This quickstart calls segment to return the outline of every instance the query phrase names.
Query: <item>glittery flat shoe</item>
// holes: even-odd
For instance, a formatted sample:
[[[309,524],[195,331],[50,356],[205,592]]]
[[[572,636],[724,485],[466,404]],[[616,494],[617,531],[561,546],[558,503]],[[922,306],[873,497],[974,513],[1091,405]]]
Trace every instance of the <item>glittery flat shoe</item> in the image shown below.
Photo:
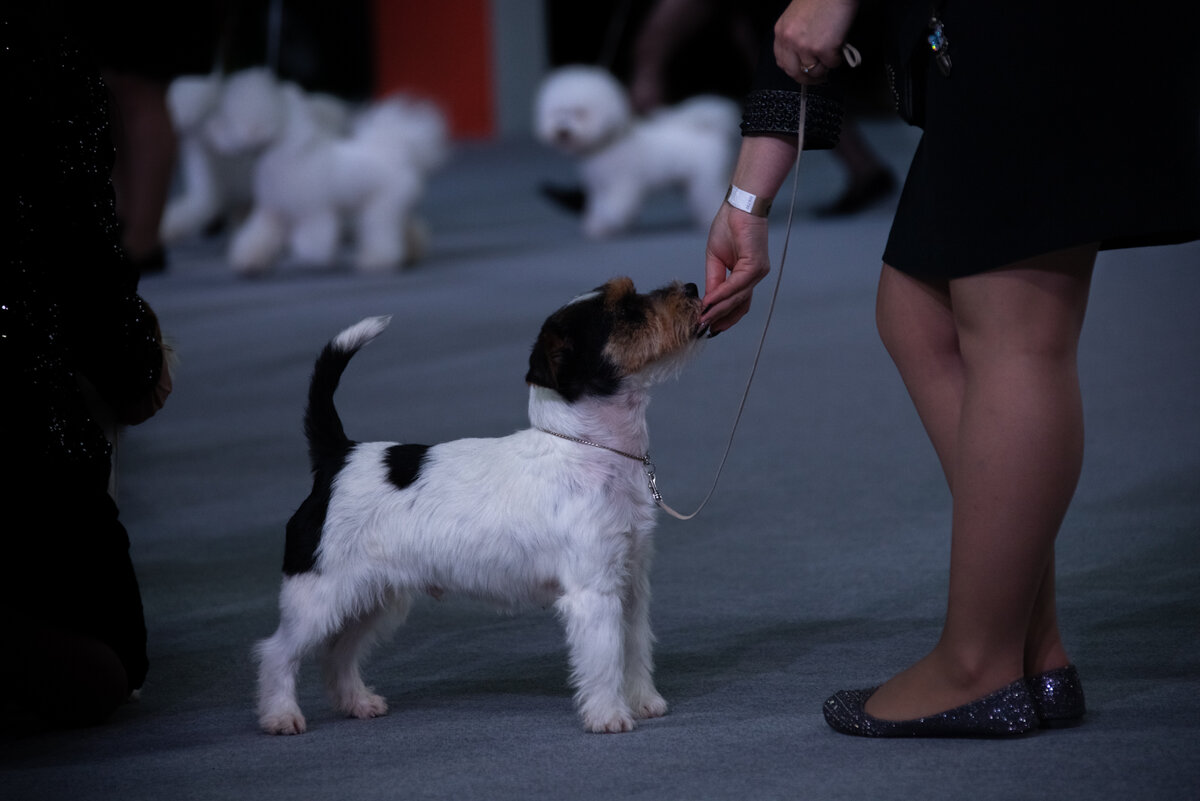
[[[824,703],[824,714],[827,722],[835,730],[845,734],[869,737],[1003,737],[1025,734],[1037,728],[1038,719],[1025,679],[1020,679],[976,701],[942,713],[906,721],[889,721],[876,718],[865,712],[865,704],[878,688],[840,691]]]
[[[1077,669],[1073,664],[1026,678],[1030,695],[1039,720],[1042,726],[1049,728],[1077,725],[1086,713],[1085,698]]]

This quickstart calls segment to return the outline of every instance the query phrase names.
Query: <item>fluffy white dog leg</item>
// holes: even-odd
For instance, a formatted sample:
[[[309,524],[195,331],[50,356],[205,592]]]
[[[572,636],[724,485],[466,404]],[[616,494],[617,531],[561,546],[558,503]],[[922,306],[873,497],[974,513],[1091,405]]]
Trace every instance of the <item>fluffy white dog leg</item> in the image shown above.
[[[653,682],[653,639],[649,616],[650,586],[648,573],[649,567],[649,554],[644,558],[631,560],[629,565],[631,573],[624,603],[624,653],[625,657],[624,678],[624,695],[634,716],[641,719],[659,717],[667,713],[667,703],[657,691]]]
[[[290,243],[292,254],[301,262],[308,265],[327,266],[334,262],[340,233],[340,223],[335,209],[331,207],[311,212],[296,220],[291,232]]]
[[[565,593],[555,604],[564,621],[578,709],[587,730],[598,733],[618,733],[635,729],[634,717],[625,700],[622,688],[624,669],[621,599],[616,592],[601,592],[589,589],[578,589]]]
[[[356,227],[357,249],[355,260],[356,269],[363,272],[383,272],[401,267],[407,255],[407,250],[405,237],[407,229],[406,221],[409,217],[411,201],[405,192],[406,197],[398,197],[390,193],[385,193],[365,203],[358,213],[355,221]]]
[[[180,164],[183,192],[169,202],[165,209],[160,226],[160,236],[164,243],[171,244],[201,233],[207,225],[215,219],[220,211],[222,202],[208,153],[204,145],[193,138],[184,138],[180,144]]]
[[[312,649],[326,640],[332,632],[340,630],[345,622],[344,606],[353,605],[354,597],[339,596],[335,582],[311,574],[286,578],[281,589],[280,602],[281,617],[279,627],[271,637],[257,644],[255,652],[259,660],[258,687],[258,711],[260,727],[270,734],[299,734],[306,731],[306,722],[298,704],[296,692],[296,679],[302,660]]]
[[[721,206],[728,184],[728,169],[722,164],[705,165],[686,185],[687,200],[692,218],[698,226],[708,225]]]
[[[272,212],[259,208],[254,211],[234,236],[230,245],[229,260],[235,271],[246,275],[264,272],[270,269],[285,245],[287,232],[285,222]]]
[[[296,678],[305,649],[297,646],[287,627],[282,624],[275,634],[257,646],[256,653],[259,660],[258,693],[258,717],[260,726],[265,732],[273,734],[300,734],[306,732],[307,724],[296,699]]]
[[[583,230],[588,238],[599,239],[611,236],[627,229],[632,225],[643,200],[643,193],[640,187],[631,182],[624,181],[615,183],[605,183],[601,188],[590,188],[584,213]]]
[[[404,622],[409,606],[409,599],[401,597],[347,625],[345,629],[333,638],[324,660],[324,670],[327,689],[335,707],[349,716],[361,719],[373,718],[387,714],[388,708],[386,699],[367,688],[362,679],[359,666],[369,651],[377,642],[390,636]]]

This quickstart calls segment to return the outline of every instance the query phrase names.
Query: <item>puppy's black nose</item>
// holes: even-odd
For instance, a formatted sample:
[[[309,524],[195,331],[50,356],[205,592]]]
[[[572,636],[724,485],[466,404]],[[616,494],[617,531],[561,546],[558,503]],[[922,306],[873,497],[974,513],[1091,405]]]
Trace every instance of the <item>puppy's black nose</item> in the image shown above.
[[[683,288],[685,293],[688,297],[695,298],[699,298],[699,293],[697,284],[688,282],[690,283],[685,284]]]

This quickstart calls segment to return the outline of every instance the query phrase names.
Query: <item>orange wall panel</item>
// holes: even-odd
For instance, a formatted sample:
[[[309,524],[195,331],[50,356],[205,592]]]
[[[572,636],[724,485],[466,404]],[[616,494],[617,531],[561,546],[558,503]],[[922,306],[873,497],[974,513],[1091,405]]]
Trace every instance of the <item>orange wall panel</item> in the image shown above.
[[[493,135],[495,126],[492,38],[489,0],[374,0],[374,23],[377,92],[381,95],[402,92],[436,102],[447,116],[452,136],[479,139]]]

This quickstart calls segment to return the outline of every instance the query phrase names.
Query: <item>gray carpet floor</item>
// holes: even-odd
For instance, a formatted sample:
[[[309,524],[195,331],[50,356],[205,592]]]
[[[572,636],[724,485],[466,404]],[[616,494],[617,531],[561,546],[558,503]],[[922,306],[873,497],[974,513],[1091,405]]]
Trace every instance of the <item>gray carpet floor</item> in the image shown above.
[[[583,240],[576,220],[538,196],[540,181],[571,182],[573,165],[526,142],[463,145],[432,184],[424,209],[433,233],[427,257],[402,273],[372,277],[286,265],[269,277],[248,282],[229,274],[219,237],[177,247],[168,273],[142,283],[182,358],[170,404],[157,418],[125,433],[119,450],[120,502],[142,586],[150,635],[151,672],[140,703],[126,705],[108,726],[0,742],[0,799],[720,799],[1005,798],[1152,799],[1200,798],[1200,314],[1200,245],[1102,254],[1080,357],[1088,428],[1084,476],[1059,540],[1060,604],[1067,641],[1084,679],[1091,711],[1084,726],[1007,741],[870,741],[836,735],[823,722],[820,705],[833,690],[875,684],[921,656],[937,637],[943,611],[948,551],[948,497],[933,453],[873,328],[873,291],[891,210],[889,203],[847,220],[817,221],[810,209],[837,194],[841,175],[829,154],[806,155],[790,252],[760,367],[729,461],[711,504],[691,523],[662,518],[653,581],[659,686],[672,712],[620,737],[585,734],[572,709],[561,630],[549,611],[510,617],[453,598],[420,604],[404,628],[367,663],[367,679],[390,699],[392,713],[374,721],[341,720],[325,703],[314,664],[302,672],[301,699],[312,729],[301,738],[268,737],[255,729],[251,645],[274,630],[284,523],[309,488],[300,417],[311,362],[327,338],[366,315],[393,314],[393,325],[352,363],[337,398],[350,437],[431,443],[461,436],[499,436],[525,426],[524,363],[542,318],[573,295],[623,273],[647,288],[678,277],[702,283],[704,231],[686,226],[678,198],[656,201],[631,234],[605,243]],[[741,326],[712,341],[683,377],[658,391],[650,414],[654,456],[667,503],[688,511],[702,499],[716,469],[766,316],[768,293]],[[902,173],[915,142],[912,129],[871,122],[865,132]],[[783,244],[783,213],[775,212],[774,251]]]

